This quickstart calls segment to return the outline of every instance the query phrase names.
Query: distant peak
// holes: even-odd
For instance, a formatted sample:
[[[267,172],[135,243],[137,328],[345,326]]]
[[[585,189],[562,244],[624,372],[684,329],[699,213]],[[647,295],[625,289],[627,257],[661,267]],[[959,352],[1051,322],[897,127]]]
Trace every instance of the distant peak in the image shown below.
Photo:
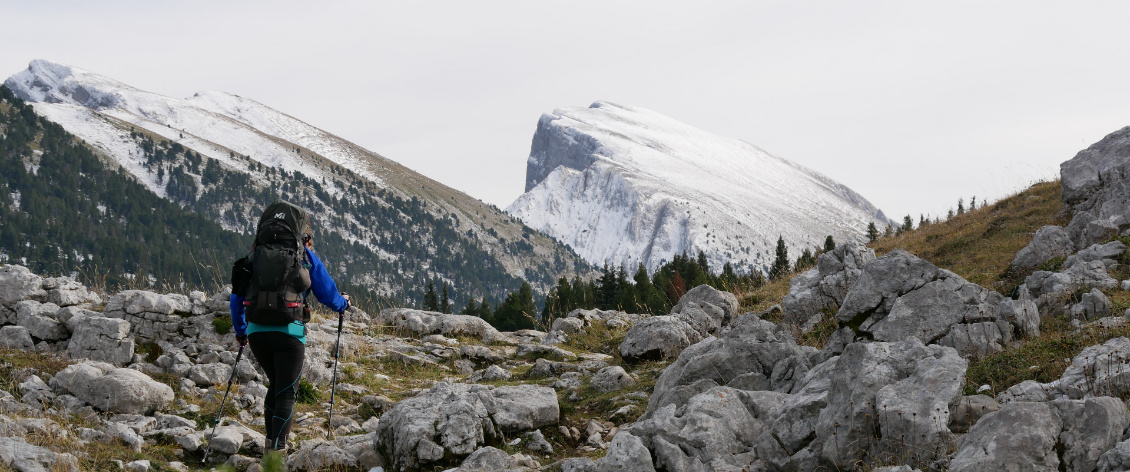
[[[116,81],[89,72],[79,68],[42,59],[35,59],[30,62],[28,68],[7,79],[4,84],[22,99],[34,102],[67,103],[96,108],[112,107],[118,103],[117,91],[129,87]]]

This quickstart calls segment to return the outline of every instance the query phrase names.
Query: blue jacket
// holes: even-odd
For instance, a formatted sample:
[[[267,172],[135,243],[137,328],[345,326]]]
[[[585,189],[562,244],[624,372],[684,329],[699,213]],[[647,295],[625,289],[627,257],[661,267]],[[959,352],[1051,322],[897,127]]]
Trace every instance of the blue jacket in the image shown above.
[[[311,290],[318,301],[335,312],[344,312],[349,306],[348,302],[340,293],[335,282],[328,273],[324,265],[316,255],[311,248],[306,248],[306,258],[310,266]],[[244,297],[232,293],[229,303],[233,328],[237,336],[246,336],[247,324],[245,317],[245,309],[243,305]]]

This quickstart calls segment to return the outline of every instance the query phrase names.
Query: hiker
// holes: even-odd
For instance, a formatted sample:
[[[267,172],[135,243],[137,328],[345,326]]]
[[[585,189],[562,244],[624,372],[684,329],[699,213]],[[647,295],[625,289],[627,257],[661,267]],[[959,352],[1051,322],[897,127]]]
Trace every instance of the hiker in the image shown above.
[[[269,386],[264,401],[266,450],[285,450],[287,437],[291,429],[294,402],[305,355],[306,324],[311,319],[306,297],[311,291],[317,300],[335,312],[342,313],[349,308],[349,297],[339,293],[336,284],[314,251],[308,216],[304,210],[287,202],[279,201],[268,206],[259,220],[251,255],[238,261],[233,269],[233,287],[230,306],[233,327],[240,347],[249,344],[255,358],[268,377]]]

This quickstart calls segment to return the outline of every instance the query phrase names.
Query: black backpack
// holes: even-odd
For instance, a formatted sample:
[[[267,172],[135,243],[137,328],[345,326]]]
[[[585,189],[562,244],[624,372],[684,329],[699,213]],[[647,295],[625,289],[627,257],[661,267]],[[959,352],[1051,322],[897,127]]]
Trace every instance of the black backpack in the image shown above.
[[[254,244],[250,255],[235,262],[232,275],[233,293],[243,297],[247,321],[267,325],[285,325],[297,320],[308,321],[304,292],[311,287],[309,268],[306,264],[303,239],[309,230],[306,211],[288,202],[280,201],[268,206],[259,220]]]

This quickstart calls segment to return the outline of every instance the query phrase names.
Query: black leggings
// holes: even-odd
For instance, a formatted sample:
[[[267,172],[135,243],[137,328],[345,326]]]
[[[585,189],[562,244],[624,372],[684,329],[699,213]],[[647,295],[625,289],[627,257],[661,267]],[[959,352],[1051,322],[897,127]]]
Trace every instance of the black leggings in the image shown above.
[[[296,338],[286,333],[269,331],[252,333],[248,338],[252,353],[268,377],[269,385],[264,401],[265,432],[268,449],[285,449],[286,439],[291,429],[294,404],[300,376],[304,361],[305,345]]]

